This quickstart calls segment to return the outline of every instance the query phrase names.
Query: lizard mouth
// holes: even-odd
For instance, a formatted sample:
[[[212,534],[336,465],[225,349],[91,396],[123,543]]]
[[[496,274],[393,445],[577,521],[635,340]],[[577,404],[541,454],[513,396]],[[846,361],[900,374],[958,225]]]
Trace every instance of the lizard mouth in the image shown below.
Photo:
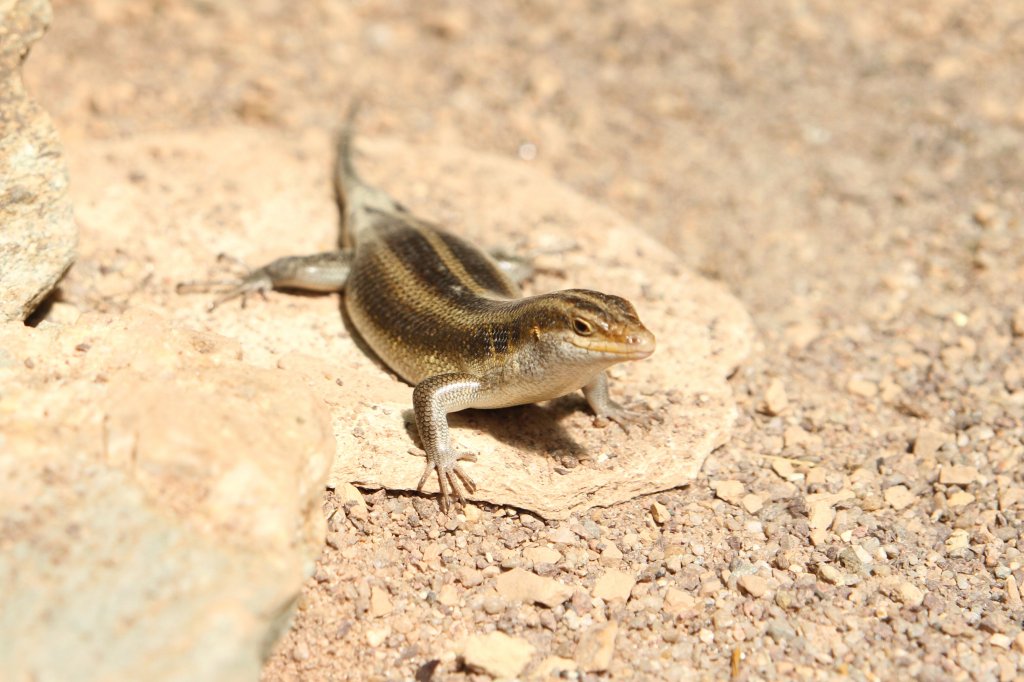
[[[623,360],[637,360],[647,358],[654,352],[656,345],[655,337],[652,333],[645,329],[638,332],[627,334],[617,338],[583,338],[577,337],[572,340],[574,344],[589,351],[599,353],[617,356]]]

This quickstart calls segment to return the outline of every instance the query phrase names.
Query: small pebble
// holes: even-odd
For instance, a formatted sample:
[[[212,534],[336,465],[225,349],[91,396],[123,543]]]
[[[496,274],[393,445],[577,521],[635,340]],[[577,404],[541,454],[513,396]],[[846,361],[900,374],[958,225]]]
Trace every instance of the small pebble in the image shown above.
[[[734,480],[724,480],[720,481],[713,481],[709,484],[718,498],[730,504],[739,506],[745,493],[744,486],[740,481]]]
[[[925,459],[933,457],[936,453],[943,445],[952,439],[948,434],[930,429],[922,429],[918,433],[915,439],[913,450],[913,454],[919,458]]]
[[[375,585],[371,590],[369,613],[371,617],[375,618],[387,615],[391,613],[393,609],[392,601],[388,592],[383,588]]]
[[[1010,574],[1005,578],[1006,596],[1006,600],[1007,604],[1010,608],[1017,609],[1021,608],[1022,604],[1022,600],[1017,581],[1014,575]]]
[[[609,542],[602,551],[601,555],[603,560],[616,561],[623,559],[623,554],[615,544]]]
[[[923,603],[924,597],[924,592],[911,582],[904,581],[899,584],[897,588],[897,595],[900,601],[907,606],[918,607]]]
[[[532,547],[523,550],[523,557],[531,562],[535,564],[539,563],[556,564],[562,560],[562,554],[558,551],[552,548],[546,547]]]
[[[340,503],[344,507],[349,508],[354,506],[366,510],[367,504],[363,495],[355,486],[350,483],[346,482],[337,486],[335,490],[335,494]]]
[[[945,541],[945,549],[950,553],[957,552],[967,548],[969,545],[969,533],[963,529],[955,529]]]
[[[821,437],[811,433],[797,425],[786,426],[783,435],[783,440],[786,448],[802,448],[806,450],[813,450],[819,447],[822,441]]]
[[[886,502],[896,511],[900,511],[912,505],[917,500],[916,496],[912,494],[906,486],[902,485],[897,485],[885,489],[883,495]]]
[[[670,586],[666,591],[663,607],[667,612],[674,613],[684,611],[691,609],[695,606],[696,600],[693,596],[686,592]]]
[[[1008,649],[1014,641],[1010,637],[1002,633],[995,633],[989,638],[989,642],[994,646],[1004,649]]]
[[[761,410],[766,414],[771,415],[778,415],[783,413],[789,405],[785,388],[782,380],[778,378],[773,378],[764,394],[764,402]]]
[[[1009,627],[1009,623],[1007,619],[998,612],[993,612],[982,618],[978,623],[978,628],[985,632],[994,633],[1005,633]]]
[[[390,628],[386,626],[379,628],[371,629],[366,632],[366,642],[372,647],[377,647],[381,646],[390,634]]]
[[[593,673],[607,671],[611,665],[615,650],[615,643],[618,632],[618,624],[614,621],[606,623],[595,625],[585,632],[580,638],[576,651],[575,659],[582,670]]]
[[[446,606],[453,606],[459,603],[459,594],[457,588],[452,584],[450,583],[445,585],[438,591],[437,598],[438,602]]]
[[[781,643],[792,640],[796,638],[796,632],[790,624],[782,619],[777,618],[770,620],[766,629],[766,634],[776,642]]]
[[[654,521],[659,525],[664,525],[670,518],[670,514],[667,507],[658,502],[653,502],[650,508],[650,512]]]
[[[1015,309],[1012,319],[1011,328],[1013,335],[1019,337],[1024,337],[1024,306],[1021,306]]]
[[[980,225],[987,227],[991,225],[999,213],[998,206],[990,202],[981,202],[975,206],[972,215],[973,219]]]
[[[974,466],[943,466],[940,471],[939,478],[940,483],[946,485],[968,485],[977,482],[979,478],[979,472]]]
[[[830,584],[837,585],[843,583],[843,573],[830,564],[820,564],[817,569],[817,574],[820,579]]]
[[[594,597],[609,601],[616,599],[628,600],[632,590],[636,583],[636,579],[632,575],[616,569],[609,569],[596,581],[593,591]]]
[[[947,497],[947,504],[950,508],[954,508],[966,506],[974,502],[976,498],[973,494],[963,491],[957,491]]]
[[[497,577],[495,584],[498,594],[507,601],[534,602],[552,608],[562,603],[571,597],[574,589],[552,578],[542,577],[522,569],[516,568]]]
[[[510,679],[518,677],[532,657],[535,649],[529,642],[517,637],[513,637],[501,632],[496,631],[481,635],[472,635],[467,639],[463,652],[463,659],[468,669],[481,671],[493,677]]]
[[[549,540],[557,544],[576,544],[578,538],[568,527],[559,527],[549,532],[547,536]]]
[[[489,615],[496,615],[503,612],[505,609],[505,603],[499,596],[490,596],[483,601],[482,608]]]
[[[768,584],[766,579],[757,575],[743,575],[737,582],[738,587],[744,592],[755,598],[760,598],[765,594],[768,588]]]
[[[749,514],[757,514],[763,507],[764,503],[763,499],[760,495],[753,493],[742,496],[741,505]]]
[[[459,582],[466,587],[469,588],[479,585],[483,582],[483,577],[480,571],[467,567],[459,569],[458,574]]]
[[[854,376],[847,382],[847,390],[852,394],[866,398],[872,398],[876,396],[878,392],[878,385],[874,382],[864,379],[860,377]]]
[[[830,502],[826,500],[822,500],[817,502],[810,506],[808,513],[808,524],[811,529],[827,529],[832,523],[835,517],[835,511]]]

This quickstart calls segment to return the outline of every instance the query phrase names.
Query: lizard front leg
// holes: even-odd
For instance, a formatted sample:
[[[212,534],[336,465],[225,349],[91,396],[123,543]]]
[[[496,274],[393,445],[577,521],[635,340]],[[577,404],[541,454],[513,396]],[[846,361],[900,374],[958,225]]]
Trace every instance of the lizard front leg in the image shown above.
[[[649,411],[639,411],[627,409],[610,398],[606,372],[602,372],[582,388],[584,396],[598,420],[607,420],[614,421],[628,434],[630,424],[648,425],[653,418]],[[601,425],[597,421],[594,425]]]
[[[480,392],[481,382],[476,376],[463,373],[449,373],[429,377],[416,385],[413,395],[414,410],[417,427],[427,459],[426,467],[417,487],[419,492],[431,473],[436,472],[439,484],[442,511],[448,514],[451,494],[461,503],[465,501],[458,482],[470,493],[475,492],[475,484],[457,463],[462,459],[473,461],[477,458],[472,453],[460,453],[453,450],[450,441],[447,414],[473,406]]]

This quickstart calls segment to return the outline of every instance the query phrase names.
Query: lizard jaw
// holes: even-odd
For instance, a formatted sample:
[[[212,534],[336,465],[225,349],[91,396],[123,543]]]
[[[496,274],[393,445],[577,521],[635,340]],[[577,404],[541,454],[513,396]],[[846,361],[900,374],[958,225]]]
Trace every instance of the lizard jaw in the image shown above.
[[[640,360],[648,357],[654,352],[656,345],[655,337],[649,330],[642,329],[617,337],[590,338],[582,337],[575,337],[571,340],[573,344],[590,352],[614,356],[624,361],[629,360]]]

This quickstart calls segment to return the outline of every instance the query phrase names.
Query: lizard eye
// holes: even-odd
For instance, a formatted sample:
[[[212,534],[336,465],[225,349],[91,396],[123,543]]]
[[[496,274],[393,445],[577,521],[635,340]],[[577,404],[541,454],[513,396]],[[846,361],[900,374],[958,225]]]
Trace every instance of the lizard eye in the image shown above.
[[[593,332],[593,328],[591,324],[582,318],[574,318],[572,322],[573,329],[575,333],[581,336],[590,336]]]

